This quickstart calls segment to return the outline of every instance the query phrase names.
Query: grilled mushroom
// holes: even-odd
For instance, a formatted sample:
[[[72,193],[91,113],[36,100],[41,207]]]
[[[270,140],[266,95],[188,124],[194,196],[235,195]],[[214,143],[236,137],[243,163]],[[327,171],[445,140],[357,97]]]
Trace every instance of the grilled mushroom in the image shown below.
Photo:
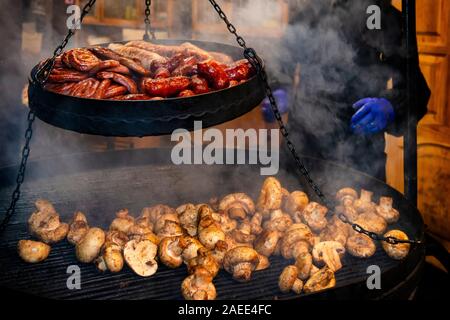
[[[180,237],[167,237],[162,239],[159,245],[159,258],[161,262],[165,265],[170,268],[177,268],[181,266],[183,262],[182,256],[182,249],[179,244]]]
[[[381,197],[379,201],[379,206],[376,207],[376,213],[380,216],[385,219],[388,224],[392,224],[398,221],[400,216],[399,211],[393,208],[393,199],[389,197]]]
[[[315,202],[310,202],[301,213],[302,220],[315,232],[319,232],[325,228],[327,224],[326,216],[328,211],[327,208]]]
[[[372,201],[373,192],[372,192],[362,189],[361,192],[360,198],[355,200],[353,204],[356,210],[360,213],[372,212],[375,211],[376,205]]]
[[[346,248],[350,255],[361,258],[368,258],[374,255],[376,251],[376,247],[375,244],[371,238],[362,234],[356,233],[349,237],[346,244]]]
[[[326,227],[321,231],[320,236],[320,241],[338,241],[344,246],[346,245],[347,239],[349,235],[349,230],[347,225],[343,223],[340,219],[335,216],[333,216],[333,217],[328,223]]]
[[[118,231],[109,231],[106,235],[105,243],[104,243],[101,256],[95,260],[97,267],[100,271],[104,271],[108,270],[114,273],[120,272],[123,268],[124,264],[123,251],[124,246],[129,241],[128,237],[125,233]]]
[[[284,293],[289,293],[287,292],[292,291],[296,293],[296,294],[300,294],[303,288],[303,282],[302,280],[298,278],[298,271],[296,266],[289,266],[285,267],[279,278],[279,285],[280,291]]]
[[[204,248],[204,247],[199,240],[193,237],[187,236],[183,236],[179,238],[179,246],[180,246],[182,250],[182,254],[181,255],[182,257],[184,262],[186,263],[190,260],[196,257],[200,249]]]
[[[183,282],[181,286],[182,296],[187,300],[215,300],[217,293],[214,285],[212,282],[213,278],[209,272],[209,271],[202,267],[198,267],[193,274],[187,277]]]
[[[254,249],[247,247],[237,247],[232,249],[225,254],[224,261],[224,267],[226,271],[233,275],[234,279],[241,282],[246,282],[250,280],[252,272],[255,270],[259,262],[258,253]]]
[[[291,215],[294,219],[294,214],[297,212],[302,212],[308,204],[309,200],[308,196],[304,192],[300,191],[295,191],[293,192],[287,196],[284,207],[285,211]]]
[[[383,248],[390,258],[397,260],[401,260],[405,258],[408,254],[410,249],[410,244],[408,243],[390,244],[386,242],[383,242],[382,245]],[[407,235],[402,231],[398,230],[391,230],[384,235],[384,237],[388,238],[389,237],[394,237],[400,240],[407,240],[409,239]]]
[[[284,233],[293,223],[293,222],[290,216],[282,211],[283,210],[275,210],[271,212],[270,216],[270,220],[267,220],[263,225],[264,229],[272,231],[278,231],[282,233]]]
[[[197,235],[197,230],[199,219],[198,211],[195,205],[191,204],[186,204],[177,208],[176,211],[178,214],[179,220],[181,225],[186,231],[189,235],[193,237]]]
[[[135,220],[131,215],[130,217],[128,209],[123,209],[116,213],[116,217],[112,222],[110,226],[110,230],[113,231],[119,231],[128,234],[130,230],[134,225],[135,224]]]
[[[208,205],[204,205],[199,208],[200,221],[198,228],[198,236],[201,243],[207,248],[211,250],[214,249],[218,241],[225,241],[225,234],[218,223],[214,219],[212,214],[212,210]]]
[[[265,230],[256,240],[254,244],[254,247],[257,252],[267,257],[270,257],[275,251],[280,238],[280,233],[277,231]]]
[[[210,251],[203,247],[199,249],[196,256],[187,262],[188,272],[192,274],[200,267],[201,267],[208,271],[213,278],[215,278],[219,272],[220,268],[219,264],[215,258],[212,255]]]
[[[258,212],[256,212],[253,216],[250,221],[251,229],[251,233],[255,235],[258,235],[262,233],[263,231],[262,225],[263,215]]]
[[[310,277],[313,264],[312,262],[313,258],[311,254],[309,253],[303,253],[299,255],[298,255],[296,259],[295,266],[297,267],[298,273],[298,278],[304,281],[305,281]]]
[[[268,269],[270,267],[270,263],[269,258],[261,254],[258,254],[259,261],[256,267],[255,271],[260,271]]]
[[[19,255],[25,262],[30,263],[37,263],[45,260],[49,255],[51,248],[50,246],[44,243],[30,240],[20,240],[18,243],[18,251]]]
[[[325,267],[321,269],[313,274],[311,276],[305,284],[303,288],[305,293],[310,293],[319,291],[334,287],[336,285],[336,281],[334,273],[329,267],[325,266]]]
[[[144,277],[149,277],[155,274],[158,268],[158,265],[155,259],[157,254],[158,246],[148,240],[131,240],[127,242],[124,248],[124,257],[126,262],[131,269],[138,275]]]
[[[50,244],[58,242],[64,239],[67,234],[69,229],[69,225],[60,221],[59,215],[56,211],[52,204],[46,200],[40,199],[35,202],[35,205],[37,210],[32,213],[28,220],[28,226],[31,234],[43,242]]]
[[[257,208],[260,213],[265,217],[269,215],[272,210],[280,209],[282,202],[283,193],[282,192],[282,188],[280,183],[277,179],[273,177],[269,177],[264,181],[257,203]]]
[[[286,259],[296,258],[301,253],[309,252],[311,248],[314,244],[314,237],[309,227],[303,224],[294,224],[287,230],[281,241],[281,252],[282,256]]]
[[[67,235],[67,239],[71,244],[75,245],[84,238],[89,228],[86,217],[82,212],[76,212],[73,217],[71,222],[69,226],[69,230]]]
[[[104,231],[98,228],[90,228],[86,234],[83,239],[76,244],[76,255],[79,261],[85,263],[90,263],[94,261],[99,255],[102,247],[105,242],[106,235]]]
[[[248,196],[244,193],[234,193],[236,194],[231,194],[227,196],[222,199],[219,205],[219,210],[225,212],[223,213],[228,214],[231,219],[237,219],[244,220],[249,215],[253,215],[255,211],[255,206],[253,200]]]
[[[369,213],[364,213],[360,214],[356,220],[353,222],[359,225],[366,230],[380,235],[384,233],[387,227],[387,224],[385,220],[381,217],[375,213],[371,212],[367,212]]]
[[[339,190],[336,195],[336,199],[341,205],[345,207],[348,206],[352,206],[354,202],[358,197],[357,191],[351,188],[344,188],[340,190]]]
[[[321,242],[315,245],[312,252],[313,258],[316,265],[321,266],[325,265],[329,267],[334,273],[342,268],[341,258],[342,259],[345,253],[345,249],[343,245],[339,242],[335,241],[324,241],[326,242]]]
[[[335,213],[344,215],[348,220],[349,222],[353,223],[359,216],[359,212],[351,205],[346,206],[342,205],[335,207]]]

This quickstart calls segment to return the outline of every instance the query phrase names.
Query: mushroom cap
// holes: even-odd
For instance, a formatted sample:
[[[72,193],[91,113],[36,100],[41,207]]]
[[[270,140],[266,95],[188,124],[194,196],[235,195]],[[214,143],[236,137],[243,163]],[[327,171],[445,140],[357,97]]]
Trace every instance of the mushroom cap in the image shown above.
[[[328,222],[327,223],[326,217],[328,210],[325,206],[319,205],[321,204],[314,202],[310,202],[305,208],[302,212],[301,215],[306,224],[315,232],[319,232],[325,228]]]
[[[213,279],[216,277],[220,270],[220,267],[218,262],[211,253],[205,248],[201,248],[198,250],[198,254],[187,262],[188,270],[189,273],[195,273],[198,268],[201,267],[208,271]]]
[[[214,300],[217,295],[215,287],[212,282],[212,278],[210,274],[206,269],[200,267],[196,269],[195,273],[189,276],[182,282],[181,289],[183,297],[187,300]]]
[[[193,237],[187,236],[183,236],[179,238],[179,246],[181,247],[182,251],[182,257],[185,262],[196,257],[200,249],[204,248],[204,247],[201,242],[197,239]]]
[[[291,265],[286,267],[285,267],[279,277],[279,283],[278,281],[279,287],[281,292],[286,293],[288,293],[293,287],[296,281],[299,280],[298,275],[298,271],[296,266]]]
[[[352,188],[346,187],[348,188],[343,188],[338,191],[336,195],[336,200],[340,202],[342,202],[342,199],[346,197],[350,198],[354,200],[358,198],[358,194],[357,191]]]
[[[181,225],[186,231],[190,236],[196,236],[197,234],[197,229],[199,220],[199,216],[198,211],[195,205],[191,204],[187,204],[178,208],[177,209],[178,217]]]
[[[341,205],[335,207],[335,213],[338,214],[343,214],[349,221],[353,223],[358,217],[359,216],[359,212],[352,206],[345,206]]]
[[[141,213],[141,217],[144,217],[149,219],[152,224],[156,224],[157,220],[162,216],[168,214],[176,213],[174,209],[166,205],[160,204],[152,207],[147,207],[143,209]]]
[[[282,239],[281,246],[281,248],[285,247],[289,247],[294,243],[301,241],[305,241],[306,243],[312,247],[314,244],[314,236],[310,229],[307,225],[303,224],[292,224],[287,230],[285,234]]]
[[[130,229],[134,226],[135,222],[135,221],[134,217],[130,216],[129,213],[128,209],[124,209],[122,210],[121,210],[116,213],[116,217],[112,222],[109,229],[111,230],[115,230],[120,231],[126,234],[128,234]]]
[[[122,253],[122,247],[118,245],[111,243],[110,243],[104,247],[103,256],[104,262],[106,266],[109,271],[115,273],[119,272],[123,269],[124,263],[124,259]]]
[[[158,268],[158,265],[155,259],[157,254],[158,246],[152,242],[148,240],[131,240],[124,246],[124,256],[125,260],[130,268],[137,274],[143,277],[149,277],[155,274]]]
[[[270,261],[267,256],[261,255],[263,254],[258,254],[259,261],[257,266],[256,267],[255,271],[261,271],[269,268],[270,266]]]
[[[216,224],[213,224],[202,230],[199,233],[198,237],[201,243],[207,248],[213,250],[216,245],[218,241],[225,241],[226,236],[225,235],[225,234],[220,227]]]
[[[393,208],[393,199],[389,197],[381,197],[380,200],[380,205],[376,207],[376,213],[384,219],[385,219],[388,224],[392,224],[398,221],[400,217],[400,215],[399,211]]]
[[[20,240],[17,247],[19,255],[25,262],[32,263],[37,263],[42,261],[46,259],[51,251],[51,247],[45,243],[36,241],[28,240]]]
[[[285,232],[293,223],[292,219],[290,215],[285,213],[280,210],[273,210],[270,216],[270,220],[266,221],[264,224],[264,229],[282,232]]]
[[[355,219],[354,223],[359,225],[368,231],[373,232],[379,235],[383,234],[387,228],[387,224],[385,220],[381,217],[375,213],[371,212],[367,212],[369,213],[364,213],[360,214],[356,220]]]
[[[38,238],[39,240],[48,244],[59,242],[65,238],[69,230],[69,225],[65,223],[61,223],[59,215],[56,211],[52,204],[48,200],[38,199],[35,203],[37,210],[31,214],[28,220],[28,226],[31,234]]]
[[[228,251],[225,255],[223,263],[226,271],[232,274],[236,280],[241,281],[246,281],[250,280],[251,272],[254,271],[259,262],[259,256],[255,249],[248,247],[240,246],[242,247],[236,247]]]
[[[226,196],[221,200],[219,206],[219,210],[229,214],[232,219],[244,219],[248,215],[253,215],[255,211],[255,205],[253,201],[249,196],[244,193],[235,193]]]
[[[408,243],[390,244],[386,242],[383,242],[382,245],[383,248],[390,258],[397,260],[401,260],[405,258],[408,254],[410,249],[410,244]],[[397,230],[391,230],[385,234],[384,233],[384,237],[394,237],[400,240],[407,240],[409,239],[407,235],[403,231]]]
[[[160,261],[165,265],[170,268],[177,268],[182,265],[183,261],[182,256],[182,249],[180,246],[179,241],[180,237],[169,237],[162,239],[159,245],[159,251],[158,249]]]
[[[283,195],[282,190],[281,184],[276,178],[272,177],[268,177],[264,182],[257,202],[257,208],[263,215],[267,215],[271,210],[275,210],[281,207]]]
[[[171,220],[165,220],[164,225],[158,232],[157,235],[158,238],[161,239],[168,237],[174,237],[183,235],[183,230],[180,225],[176,222]]]
[[[108,231],[106,234],[105,243],[111,243],[117,245],[122,248],[125,246],[125,245],[129,240],[128,236],[124,233],[119,231]]]
[[[363,258],[368,258],[374,255],[376,251],[376,246],[373,240],[369,236],[362,234],[356,233],[347,239],[346,248],[349,254],[356,257]]]
[[[76,255],[79,261],[85,263],[90,263],[94,261],[99,255],[106,238],[105,233],[102,229],[96,228],[90,228],[87,232],[85,236],[81,241],[77,243],[76,247]]]
[[[291,215],[298,211],[302,212],[304,208],[308,205],[309,201],[309,199],[306,193],[302,191],[295,191],[293,192],[287,196],[284,208]]]
[[[174,210],[173,212],[167,213],[160,216],[154,223],[154,232],[158,234],[166,226],[166,222],[170,221],[175,223],[179,225],[180,223],[178,216]]]
[[[67,239],[70,243],[75,245],[77,243],[85,236],[89,228],[86,217],[82,212],[78,211],[79,212],[75,212],[71,222],[69,226],[69,230],[67,235]]]
[[[280,233],[277,231],[265,230],[256,240],[254,244],[254,247],[257,252],[267,257],[269,257],[273,254],[276,249],[278,242],[280,238]]]

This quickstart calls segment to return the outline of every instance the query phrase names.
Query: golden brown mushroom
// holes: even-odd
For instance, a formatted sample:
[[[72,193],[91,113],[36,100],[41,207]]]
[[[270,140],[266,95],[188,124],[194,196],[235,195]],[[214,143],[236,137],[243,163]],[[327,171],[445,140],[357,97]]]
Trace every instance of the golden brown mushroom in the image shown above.
[[[390,244],[386,242],[383,242],[382,245],[383,248],[390,258],[397,260],[401,260],[405,258],[408,254],[410,249],[410,244],[408,243]],[[398,230],[391,230],[384,235],[384,237],[388,238],[389,237],[394,237],[400,240],[407,240],[409,239],[407,235],[402,231]]]
[[[353,203],[353,205],[355,208],[359,213],[374,212],[376,207],[376,205],[372,200],[373,192],[372,192],[362,189],[361,192],[360,198],[355,200]]]
[[[32,213],[28,220],[28,226],[31,234],[43,242],[50,244],[58,242],[65,238],[69,230],[69,225],[60,221],[59,215],[56,211],[52,204],[46,200],[40,199],[35,202],[36,211]]]
[[[181,266],[183,262],[182,256],[183,249],[181,248],[179,243],[180,237],[167,237],[162,239],[159,245],[159,258],[161,262],[165,265],[170,268],[177,268]]]
[[[309,253],[303,253],[299,255],[298,255],[296,259],[295,266],[297,267],[298,273],[298,278],[304,281],[305,281],[310,277],[312,268],[313,266],[313,262],[312,264],[313,259],[312,255]]]
[[[213,279],[209,271],[201,267],[198,267],[193,274],[189,276],[182,282],[181,289],[183,297],[187,300],[215,300],[217,295],[215,287],[212,281]]]
[[[198,210],[196,206],[192,204],[186,204],[177,208],[176,211],[178,214],[179,220],[182,227],[186,230],[187,234],[193,237],[197,235],[197,229],[199,221],[199,219]]]
[[[244,193],[236,193],[225,196],[221,201],[219,205],[219,210],[223,212],[228,215],[232,219],[237,219],[244,220],[248,216],[252,216],[255,211],[255,206],[253,200],[249,196]]]
[[[97,267],[100,271],[104,271],[108,270],[113,273],[120,272],[123,268],[124,264],[123,249],[126,243],[129,241],[128,237],[125,233],[118,231],[109,231],[106,235],[105,242],[102,249],[102,254],[95,261]]]
[[[275,210],[271,212],[270,216],[270,220],[265,221],[263,225],[264,229],[273,231],[277,231],[281,233],[284,233],[293,223],[293,222],[289,214],[284,213],[282,210]]]
[[[345,253],[345,249],[343,245],[339,242],[335,241],[324,241],[326,242],[321,242],[315,245],[312,252],[313,258],[316,265],[321,266],[325,265],[329,267],[334,273],[342,268],[341,258],[342,259]]]
[[[356,233],[349,237],[347,241],[346,246],[348,253],[353,256],[361,258],[368,258],[374,255],[376,251],[376,247],[374,242],[369,236],[362,234]]]
[[[305,192],[299,191],[293,191],[286,199],[286,201],[284,207],[285,211],[291,215],[294,219],[294,214],[297,212],[302,212],[309,202],[309,199]]]
[[[287,292],[292,291],[296,293],[296,294],[300,294],[303,288],[303,282],[302,280],[298,278],[298,271],[296,266],[289,266],[285,267],[279,278],[279,285],[280,291],[284,293],[289,293]]]
[[[280,209],[282,202],[283,195],[282,190],[281,184],[275,177],[270,177],[265,180],[261,189],[259,197],[257,203],[257,208],[260,213],[265,217],[269,216],[270,212],[274,210]]]
[[[208,271],[213,278],[215,278],[219,272],[220,268],[219,264],[216,259],[212,256],[211,252],[206,249],[207,248],[201,247],[198,251],[196,256],[187,262],[188,272],[191,274],[195,273],[197,268],[201,267]]]
[[[309,252],[314,245],[314,236],[308,226],[304,224],[294,224],[287,230],[285,234],[281,240],[281,252],[282,256],[286,259],[296,258],[301,253]]]
[[[335,213],[340,215],[341,214],[345,216],[348,220],[348,221],[352,223],[359,217],[359,213],[352,205],[346,206],[341,205],[335,207]]]
[[[388,224],[392,224],[398,221],[400,217],[399,211],[393,208],[393,199],[389,197],[381,197],[379,201],[379,206],[376,207],[376,213],[380,216],[385,219],[385,220]]]
[[[348,206],[352,206],[355,200],[359,198],[358,197],[357,191],[351,188],[344,188],[340,190],[339,190],[336,195],[336,199],[341,205],[345,207]]]
[[[315,202],[310,202],[301,213],[302,220],[315,232],[320,232],[326,227],[327,223],[326,217],[328,210],[327,208]]]
[[[336,284],[335,274],[329,267],[325,266],[325,267],[321,269],[313,274],[311,276],[305,284],[303,289],[305,293],[310,293],[319,291],[331,288],[335,286]]]
[[[363,213],[359,215],[357,219],[353,222],[359,225],[366,230],[370,232],[373,232],[380,235],[384,233],[387,227],[387,224],[385,220],[381,217],[375,213],[371,212],[366,212],[368,213]]]
[[[69,227],[69,230],[67,235],[67,239],[71,244],[75,245],[84,238],[84,237],[89,229],[89,228],[86,217],[82,212],[75,212]]]
[[[259,261],[257,266],[256,267],[255,271],[260,271],[268,269],[270,267],[270,263],[269,258],[261,254],[258,254]]]
[[[320,236],[320,241],[336,241],[340,242],[343,246],[345,246],[349,235],[349,232],[348,225],[344,224],[340,219],[335,216],[332,217],[325,228],[321,231]]]
[[[280,233],[277,231],[265,230],[256,240],[254,244],[254,247],[257,252],[267,257],[270,257],[275,251],[277,247],[277,245],[280,239]]]
[[[219,223],[213,219],[213,214],[212,210],[208,205],[204,205],[199,208],[200,221],[198,228],[198,237],[201,243],[207,248],[211,250],[215,248],[217,241],[225,241],[225,234],[221,228]]]
[[[130,217],[128,209],[122,209],[116,213],[116,217],[112,222],[110,226],[110,230],[113,231],[119,231],[128,234],[130,230],[134,225],[135,224],[135,220],[131,215]]]
[[[19,255],[22,259],[24,261],[28,263],[38,263],[45,260],[49,255],[51,248],[50,246],[44,243],[30,240],[20,240],[18,243],[18,251]]]
[[[232,249],[225,254],[224,261],[224,267],[226,271],[233,275],[234,279],[240,282],[248,282],[251,278],[251,274],[256,268],[259,262],[259,258],[258,254],[254,249],[247,247],[237,247]]]
[[[86,234],[81,241],[76,244],[76,255],[79,261],[85,263],[90,263],[94,261],[100,254],[101,250],[106,238],[105,233],[102,229],[96,228],[90,228]]]

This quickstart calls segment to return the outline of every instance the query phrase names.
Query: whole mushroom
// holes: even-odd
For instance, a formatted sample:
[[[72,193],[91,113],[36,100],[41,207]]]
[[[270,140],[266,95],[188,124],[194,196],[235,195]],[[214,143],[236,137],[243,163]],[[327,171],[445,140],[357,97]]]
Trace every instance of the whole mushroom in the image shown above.
[[[302,212],[309,202],[309,199],[307,195],[302,191],[295,191],[293,192],[287,196],[284,207],[285,211],[290,214],[294,219],[294,214],[297,212]]]
[[[191,204],[186,204],[182,206],[181,206],[176,209],[176,211],[178,214],[179,219],[181,226],[185,229],[188,234],[189,235],[193,237],[197,235],[197,231],[199,219],[198,210],[195,205]]]
[[[389,197],[381,197],[379,201],[379,206],[376,207],[376,213],[384,219],[388,224],[392,224],[398,221],[400,217],[399,211],[393,208],[393,199]]]
[[[244,193],[236,193],[225,196],[220,202],[219,206],[219,210],[223,212],[228,215],[232,219],[237,219],[244,220],[248,216],[254,215],[255,210],[255,206],[253,200],[249,196]]]
[[[315,232],[319,232],[325,228],[327,224],[327,220],[326,217],[328,210],[327,208],[315,202],[310,202],[301,213],[302,220]]]
[[[382,235],[385,231],[387,227],[387,224],[385,220],[381,217],[375,213],[371,212],[366,212],[368,213],[363,213],[359,215],[357,219],[353,222],[359,225],[366,230],[370,232],[373,232],[379,235]]]
[[[346,244],[346,248],[349,254],[356,257],[363,258],[368,258],[374,255],[376,251],[376,246],[374,242],[371,238],[366,235],[357,233],[349,237]]]
[[[89,229],[89,225],[88,225],[86,216],[81,212],[76,212],[73,217],[71,222],[69,226],[69,230],[67,235],[67,239],[71,244],[75,245],[84,238],[84,237]]]
[[[125,233],[118,231],[109,231],[106,235],[105,242],[102,249],[102,253],[100,257],[95,260],[97,266],[99,270],[104,271],[108,270],[113,273],[119,273],[123,268],[124,264],[123,249],[125,245],[128,241],[128,237]]]
[[[374,212],[376,207],[376,205],[372,200],[373,192],[372,192],[362,189],[361,192],[360,198],[355,200],[354,201],[353,205],[355,208],[359,213]]]
[[[345,207],[348,206],[352,206],[355,200],[358,199],[358,194],[355,189],[349,188],[343,188],[338,191],[336,195],[336,199],[341,205]]]
[[[387,255],[393,259],[397,260],[401,260],[405,258],[408,254],[410,249],[410,245],[409,243],[405,243],[391,244],[383,241],[382,246]],[[386,238],[393,237],[398,239],[401,240],[409,240],[408,236],[402,231],[398,230],[392,230],[383,235]]]
[[[293,223],[293,222],[289,214],[284,213],[283,211],[278,209],[271,212],[269,220],[265,221],[263,225],[264,229],[272,231],[277,231],[281,233],[284,233]]]
[[[254,249],[259,253],[267,257],[270,257],[275,251],[277,247],[278,242],[280,239],[280,233],[277,231],[266,230],[260,235],[259,235],[254,244]]]
[[[128,209],[122,209],[116,213],[116,217],[112,222],[110,226],[110,230],[113,231],[119,231],[128,234],[130,230],[134,225],[135,224],[135,220],[131,215],[130,217]]]
[[[259,262],[259,258],[258,253],[254,249],[247,247],[237,247],[232,249],[225,254],[224,261],[224,267],[226,271],[233,275],[234,279],[240,282],[246,282],[250,281],[252,273],[256,268]]]
[[[212,281],[213,279],[209,271],[201,267],[196,268],[194,273],[189,276],[182,282],[181,289],[184,299],[189,300],[215,300],[217,295],[215,287]]]
[[[313,266],[313,258],[311,254],[309,253],[303,253],[299,255],[298,255],[296,259],[295,266],[297,267],[298,273],[298,278],[304,281],[305,281],[309,278],[311,274],[311,270]]]
[[[32,213],[28,220],[28,226],[31,234],[43,242],[50,244],[58,242],[65,238],[69,230],[69,225],[60,221],[59,215],[56,211],[52,204],[47,200],[40,199],[35,202],[35,205],[37,210]]]
[[[105,237],[106,239],[105,233],[102,229],[96,228],[90,228],[86,234],[83,239],[76,244],[76,255],[79,261],[83,263],[90,263],[94,261],[100,254],[102,247],[105,242]]]
[[[219,223],[214,220],[212,213],[212,209],[206,205],[202,205],[199,209],[200,220],[198,228],[198,237],[201,243],[207,248],[211,250],[215,248],[217,241],[225,241],[225,234],[221,228]]]
[[[257,203],[257,208],[260,213],[265,217],[269,215],[271,211],[275,210],[280,209],[282,202],[283,195],[282,190],[281,183],[277,179],[273,177],[268,177],[264,182],[260,192]]]
[[[211,252],[206,249],[207,248],[202,247],[198,251],[196,256],[187,262],[188,272],[191,274],[195,273],[199,267],[203,268],[209,272],[213,279],[216,277],[220,270],[220,266],[216,259],[212,256]]]
[[[161,262],[165,265],[170,268],[177,268],[181,266],[183,262],[182,254],[183,250],[180,246],[179,242],[181,237],[167,237],[162,239],[159,245],[159,258]]]
[[[285,234],[281,240],[281,253],[284,258],[287,259],[295,258],[301,253],[309,252],[314,245],[314,236],[308,226],[304,224],[294,224],[287,230]]]
[[[45,243],[36,241],[28,240],[20,240],[18,243],[18,251],[19,255],[22,259],[24,261],[28,263],[38,263],[45,260],[48,257],[51,250],[51,247]]]
[[[281,292],[286,293],[290,291],[292,291],[296,293],[296,294],[300,294],[303,288],[303,282],[302,280],[298,278],[298,271],[296,266],[289,266],[285,267],[279,278],[279,283],[278,281],[279,287]]]

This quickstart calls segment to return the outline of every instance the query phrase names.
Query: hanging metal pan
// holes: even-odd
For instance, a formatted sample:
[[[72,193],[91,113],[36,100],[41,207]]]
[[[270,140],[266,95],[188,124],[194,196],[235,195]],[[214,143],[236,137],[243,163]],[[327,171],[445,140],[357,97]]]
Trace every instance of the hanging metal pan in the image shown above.
[[[88,99],[69,96],[46,91],[37,83],[32,80],[37,68],[36,66],[31,73],[28,92],[31,109],[35,112],[37,117],[43,121],[57,127],[81,133],[108,136],[137,137],[148,136],[156,136],[170,134],[177,129],[186,129],[192,131],[196,120],[202,120],[204,128],[214,126],[234,119],[252,110],[264,99],[265,93],[260,77],[256,75],[247,81],[234,87],[186,98],[170,98],[162,100],[146,101],[121,101]],[[243,59],[243,52],[241,48],[229,45],[210,42],[196,41],[189,41],[195,45],[208,51],[215,51],[227,54],[235,60]],[[187,40],[158,40],[153,43],[169,45],[179,45]]]

